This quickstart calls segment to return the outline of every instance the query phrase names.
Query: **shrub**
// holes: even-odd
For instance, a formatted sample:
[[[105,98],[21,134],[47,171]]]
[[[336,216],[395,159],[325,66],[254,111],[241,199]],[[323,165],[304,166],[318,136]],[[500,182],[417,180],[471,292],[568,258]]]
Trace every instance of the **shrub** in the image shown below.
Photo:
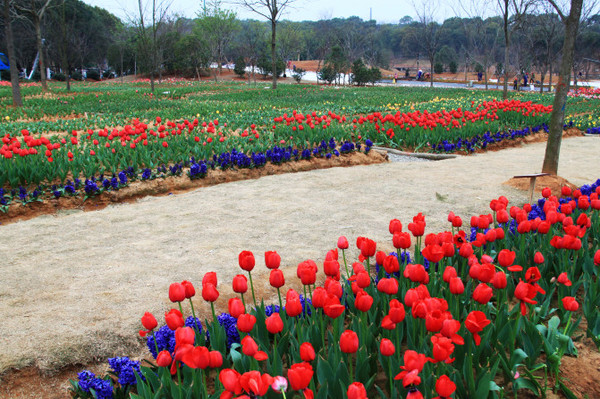
[[[57,81],[61,81],[62,82],[66,80],[66,75],[60,72],[58,72],[53,75],[53,79]]]
[[[382,75],[380,69],[376,67],[371,67],[369,70],[369,82],[374,85],[377,81],[381,80]]]
[[[80,71],[75,71],[71,74],[71,78],[74,80],[83,80],[83,77]]]
[[[366,67],[361,59],[357,59],[353,64],[351,68],[351,78],[354,83],[359,86],[365,85],[370,79],[370,70]]]
[[[241,79],[242,78],[244,77],[246,70],[245,72],[246,64],[244,58],[240,56],[235,61],[234,73],[238,75]]]
[[[100,80],[101,79],[100,74],[100,72],[96,69],[92,69],[87,71],[87,79],[98,80]]]
[[[448,66],[449,67],[449,71],[454,74],[457,73],[458,66],[456,62],[455,61],[451,61]]]
[[[326,64],[317,74],[319,79],[324,81],[330,84],[335,80],[338,75],[330,64]]]
[[[302,78],[306,73],[306,72],[304,69],[300,68],[296,68],[292,75],[293,79],[298,83],[300,83]]]
[[[434,73],[439,74],[443,73],[444,72],[444,68],[442,63],[438,62],[434,64]]]

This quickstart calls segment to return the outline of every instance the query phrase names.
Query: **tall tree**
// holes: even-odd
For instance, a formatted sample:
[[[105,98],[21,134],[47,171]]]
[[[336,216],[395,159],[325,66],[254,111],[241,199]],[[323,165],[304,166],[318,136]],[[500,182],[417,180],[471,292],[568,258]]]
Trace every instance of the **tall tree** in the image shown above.
[[[426,0],[421,4],[422,8],[414,6],[417,14],[419,23],[418,30],[419,30],[418,39],[421,46],[428,58],[430,65],[430,86],[433,87],[433,81],[435,56],[440,46],[440,25],[435,20],[435,13],[439,8],[439,4],[434,0]]]
[[[550,4],[554,7],[565,27],[565,33],[562,52],[563,54],[554,98],[547,143],[542,169],[542,172],[556,175],[558,171],[558,166],[563,129],[567,94],[569,90],[575,45],[583,4],[583,0],[571,0],[569,13],[567,14],[552,0],[548,0]]]
[[[523,20],[522,16],[526,14],[528,9],[532,6],[534,0],[497,0],[499,9],[501,13],[503,23],[504,45],[504,66],[503,99],[508,98],[508,83],[510,76],[510,52],[511,36],[514,30],[518,29]]]
[[[39,59],[38,63],[40,72],[40,78],[43,91],[47,91],[48,89],[46,78],[46,67],[41,26],[42,19],[52,0],[29,0],[25,1],[15,2],[15,6],[19,12],[29,17],[31,22],[34,26],[36,37],[36,43],[38,51],[38,55]]]
[[[149,64],[151,87],[151,92],[154,92],[156,74],[159,67],[159,40],[160,38],[159,31],[166,18],[171,2],[167,1],[155,0],[151,0],[150,4],[151,8],[150,12],[151,16],[149,26],[145,19],[146,8],[143,4],[143,0],[138,0],[138,10],[139,14],[138,19],[132,21],[137,28],[140,47],[140,51]]]
[[[11,0],[3,0],[3,13],[5,29],[5,36],[10,67],[10,73],[12,89],[13,106],[18,107],[22,107],[23,105],[20,91],[19,80],[13,37],[11,14],[10,10],[11,8]]]
[[[217,67],[220,77],[225,53],[228,49],[231,41],[235,32],[239,27],[235,12],[221,8],[219,0],[215,0],[209,9],[200,14],[197,22],[200,32],[202,32],[203,37],[211,50],[212,56],[212,60],[217,63]],[[217,72],[215,69],[214,74],[215,81],[217,79]]]
[[[238,0],[239,4],[253,12],[266,18],[270,22],[271,28],[271,46],[272,76],[272,88],[276,90],[277,84],[277,75],[276,40],[276,32],[277,24],[283,12],[297,0]]]

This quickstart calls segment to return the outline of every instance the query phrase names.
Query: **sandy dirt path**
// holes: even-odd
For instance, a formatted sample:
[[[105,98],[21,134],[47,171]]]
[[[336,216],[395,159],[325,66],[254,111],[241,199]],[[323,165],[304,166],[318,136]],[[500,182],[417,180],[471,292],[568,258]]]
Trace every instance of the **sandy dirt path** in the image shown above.
[[[140,345],[137,336],[143,311],[152,311],[160,321],[163,312],[170,307],[167,296],[169,283],[187,279],[199,286],[204,272],[218,271],[220,294],[219,305],[223,306],[231,293],[230,284],[233,275],[240,273],[236,258],[241,250],[253,250],[258,261],[254,274],[260,294],[272,296],[262,255],[267,249],[280,252],[288,281],[295,281],[295,266],[305,259],[314,259],[320,266],[327,250],[334,247],[339,235],[346,235],[352,244],[359,234],[389,245],[388,221],[398,217],[406,226],[419,211],[426,215],[426,233],[447,230],[446,218],[450,209],[465,219],[473,214],[489,213],[489,200],[505,194],[513,204],[524,204],[528,193],[501,184],[515,175],[540,171],[546,143],[535,143],[523,147],[435,162],[394,163],[322,170],[264,177],[203,188],[183,194],[163,197],[147,197],[135,203],[112,206],[97,212],[71,212],[41,217],[0,227],[0,348],[0,371],[31,365],[51,369],[67,364],[129,353]],[[589,183],[600,177],[600,137],[582,137],[563,140],[559,175],[577,185]],[[204,306],[198,294],[195,302],[206,315],[209,308]]]

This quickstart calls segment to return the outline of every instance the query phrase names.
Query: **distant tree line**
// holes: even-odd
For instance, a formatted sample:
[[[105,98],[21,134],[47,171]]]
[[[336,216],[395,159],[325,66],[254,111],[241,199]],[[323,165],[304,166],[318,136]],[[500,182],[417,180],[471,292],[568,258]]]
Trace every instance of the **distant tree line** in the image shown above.
[[[17,68],[31,70],[41,45],[45,66],[53,71],[55,80],[80,79],[82,70],[87,70],[87,77],[101,79],[100,74],[115,76],[138,73],[151,73],[159,78],[172,74],[198,78],[209,74],[211,64],[242,62],[247,66],[256,66],[265,76],[273,73],[282,74],[288,61],[319,60],[320,75],[324,81],[335,82],[348,74],[358,77],[357,84],[364,84],[373,81],[374,67],[388,68],[408,60],[433,73],[475,71],[485,73],[486,83],[489,74],[499,77],[506,71],[503,16],[490,17],[448,18],[442,23],[420,18],[403,17],[395,24],[380,24],[355,17],[303,22],[279,21],[277,27],[276,63],[272,62],[270,21],[239,20],[234,12],[222,8],[218,2],[200,12],[195,19],[182,18],[168,12],[168,7],[160,9],[160,20],[147,18],[145,24],[140,24],[139,16],[123,21],[101,8],[90,6],[79,0],[32,0],[25,2],[2,0],[10,3],[14,45]],[[564,37],[564,25],[557,14],[548,10],[508,16],[507,23],[511,30],[508,57],[510,74],[516,75],[524,71],[536,71],[539,80],[549,73],[557,74]],[[573,67],[575,78],[582,72],[584,77],[597,73],[600,65],[600,37],[600,15],[592,15],[581,22],[575,44]],[[8,52],[3,28],[0,34],[0,52]],[[15,3],[31,3],[33,10],[24,10]],[[36,34],[36,22],[42,39],[39,45]],[[220,69],[216,69],[213,78],[219,79]],[[39,71],[32,76],[41,79]],[[35,13],[45,7],[43,14]],[[241,76],[248,75],[238,69]]]

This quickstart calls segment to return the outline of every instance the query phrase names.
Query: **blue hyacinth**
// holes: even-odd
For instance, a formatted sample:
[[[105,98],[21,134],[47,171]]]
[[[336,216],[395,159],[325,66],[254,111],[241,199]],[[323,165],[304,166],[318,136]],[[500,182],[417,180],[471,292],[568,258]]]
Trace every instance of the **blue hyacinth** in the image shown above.
[[[109,399],[113,398],[113,389],[112,385],[110,381],[101,379],[96,377],[94,373],[84,370],[78,374],[78,386],[85,392],[90,394],[92,389],[96,394],[96,398],[101,399]]]
[[[136,385],[136,374],[141,375],[140,365],[140,361],[134,361],[126,357],[116,357],[114,358],[109,358],[108,361],[109,365],[116,375],[117,375],[119,384],[122,386],[129,385]]]

